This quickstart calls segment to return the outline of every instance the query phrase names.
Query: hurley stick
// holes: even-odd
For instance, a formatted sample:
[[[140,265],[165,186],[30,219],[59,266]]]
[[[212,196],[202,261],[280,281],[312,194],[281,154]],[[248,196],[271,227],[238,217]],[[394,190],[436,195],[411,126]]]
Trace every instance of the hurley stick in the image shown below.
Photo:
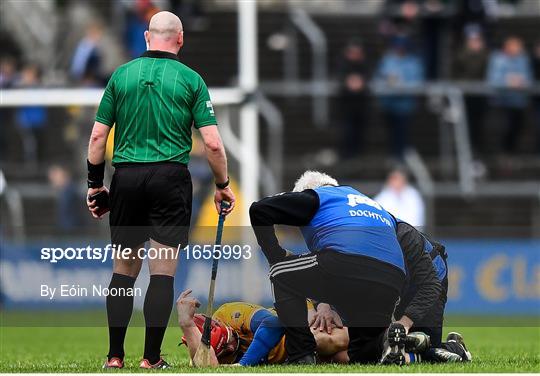
[[[213,310],[213,306],[215,286],[215,282],[218,268],[219,258],[215,256],[214,252],[213,258],[211,277],[206,315],[201,341],[193,359],[193,365],[200,367],[210,366],[210,354],[211,320]],[[225,216],[222,212],[230,206],[230,204],[222,200],[220,209],[220,213],[218,221],[215,245],[221,245]]]

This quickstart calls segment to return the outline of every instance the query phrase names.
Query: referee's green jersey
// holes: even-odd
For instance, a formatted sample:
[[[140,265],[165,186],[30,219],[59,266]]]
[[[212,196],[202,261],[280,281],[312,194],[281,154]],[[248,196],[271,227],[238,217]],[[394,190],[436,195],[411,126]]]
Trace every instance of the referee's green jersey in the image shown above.
[[[162,51],[148,51],[140,57],[117,68],[108,83],[97,112],[95,120],[109,126],[115,126],[113,164],[127,162],[144,163],[149,162],[172,161],[187,164],[192,146],[191,127],[199,128],[210,125],[218,125],[206,85],[200,75],[180,62],[177,56],[171,53]]]

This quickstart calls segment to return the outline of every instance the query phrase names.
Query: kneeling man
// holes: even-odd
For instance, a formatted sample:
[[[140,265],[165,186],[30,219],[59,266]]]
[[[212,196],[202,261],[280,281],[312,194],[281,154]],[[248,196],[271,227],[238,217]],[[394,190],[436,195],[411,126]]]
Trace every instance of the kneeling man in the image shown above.
[[[290,363],[308,364],[316,361],[316,342],[308,326],[305,299],[309,298],[328,303],[335,307],[348,329],[349,337],[348,355],[351,362],[369,363],[379,361],[386,345],[386,352],[401,352],[406,334],[405,328],[400,321],[391,324],[392,316],[403,286],[406,274],[403,254],[396,236],[396,220],[377,203],[352,187],[338,185],[337,181],[328,175],[314,171],[307,171],[298,179],[292,192],[265,198],[253,204],[250,209],[251,222],[258,242],[270,264],[270,278],[273,288],[275,307],[286,333],[286,348]],[[310,253],[291,256],[279,244],[274,229],[275,224],[300,226]]]

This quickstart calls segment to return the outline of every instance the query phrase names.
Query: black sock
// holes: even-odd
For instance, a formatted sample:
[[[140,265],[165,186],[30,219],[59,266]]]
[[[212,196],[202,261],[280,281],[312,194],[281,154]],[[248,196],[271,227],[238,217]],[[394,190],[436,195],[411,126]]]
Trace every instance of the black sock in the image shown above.
[[[124,355],[124,341],[128,325],[132,314],[133,306],[133,296],[116,296],[108,295],[106,299],[106,303],[109,331],[109,348],[108,359],[115,357],[123,359]],[[136,279],[132,277],[120,274],[113,273],[108,289],[133,288]]]
[[[161,353],[160,349],[169,319],[173,304],[174,294],[174,277],[163,275],[151,275],[149,286],[145,297],[144,308],[144,313],[146,326],[144,358],[148,360],[150,364],[154,364],[159,361]]]

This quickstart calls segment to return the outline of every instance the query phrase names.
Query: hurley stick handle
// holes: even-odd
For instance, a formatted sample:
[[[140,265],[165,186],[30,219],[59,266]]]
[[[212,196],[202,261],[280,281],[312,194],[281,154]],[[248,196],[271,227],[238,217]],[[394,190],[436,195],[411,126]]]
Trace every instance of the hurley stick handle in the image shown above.
[[[202,342],[209,345],[210,341],[210,336],[211,318],[213,311],[213,306],[215,286],[215,280],[216,280],[219,258],[215,256],[215,252],[213,255],[212,269],[208,300],[206,316],[202,338]],[[223,230],[224,226],[225,216],[223,213],[224,209],[226,209],[231,205],[227,202],[222,200],[221,204],[219,217],[218,221],[215,245],[221,245]]]

